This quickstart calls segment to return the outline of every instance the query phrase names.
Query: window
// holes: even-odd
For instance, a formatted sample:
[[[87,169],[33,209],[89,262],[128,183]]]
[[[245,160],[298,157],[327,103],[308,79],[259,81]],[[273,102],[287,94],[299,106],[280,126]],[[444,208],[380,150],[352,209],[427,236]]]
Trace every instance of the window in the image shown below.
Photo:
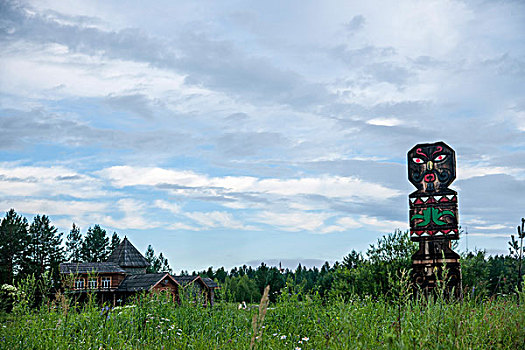
[[[83,289],[84,287],[84,279],[82,278],[80,278],[75,281],[75,288],[78,289]]]
[[[111,277],[102,277],[101,280],[102,288],[110,288],[111,286]]]
[[[97,282],[97,278],[90,278],[88,282],[88,286],[90,289],[94,289],[97,288],[98,283]]]

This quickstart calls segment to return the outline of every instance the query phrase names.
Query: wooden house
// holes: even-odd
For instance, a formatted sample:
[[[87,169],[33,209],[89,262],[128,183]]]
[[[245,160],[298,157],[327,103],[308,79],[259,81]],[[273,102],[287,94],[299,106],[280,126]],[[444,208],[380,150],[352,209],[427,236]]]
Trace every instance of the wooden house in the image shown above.
[[[82,263],[70,262],[60,264],[60,272],[63,278],[65,288],[67,292],[76,295],[81,301],[90,293],[95,294],[101,303],[109,302],[114,305],[122,303],[137,293],[152,292],[168,292],[173,296],[173,300],[180,301],[183,293],[185,297],[202,300],[205,305],[214,305],[215,289],[219,288],[217,284],[209,278],[202,278],[198,276],[174,276],[166,272],[160,273],[146,273],[149,263],[139,251],[125,237],[105,262],[92,262]]]

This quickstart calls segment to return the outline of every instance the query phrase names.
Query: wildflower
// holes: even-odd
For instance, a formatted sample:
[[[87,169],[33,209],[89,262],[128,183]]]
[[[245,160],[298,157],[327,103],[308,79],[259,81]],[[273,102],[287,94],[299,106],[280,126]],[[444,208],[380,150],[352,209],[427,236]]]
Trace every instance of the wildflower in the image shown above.
[[[271,335],[276,336],[278,335],[278,333],[274,333]],[[5,329],[5,326],[4,327]]]
[[[287,338],[287,336],[285,335],[283,335],[279,338],[282,340]]]
[[[300,347],[296,347],[295,350],[301,350],[301,348]]]
[[[303,337],[302,340],[304,341],[308,341],[309,339],[309,337]]]

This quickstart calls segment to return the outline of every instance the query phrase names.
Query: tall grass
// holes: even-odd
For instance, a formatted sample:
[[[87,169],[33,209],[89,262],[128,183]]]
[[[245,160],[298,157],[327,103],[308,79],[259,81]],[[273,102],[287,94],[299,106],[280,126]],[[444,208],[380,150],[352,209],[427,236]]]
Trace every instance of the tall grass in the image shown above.
[[[345,302],[336,298],[327,302],[316,295],[303,295],[289,287],[284,289],[276,302],[267,304],[267,298],[261,305],[239,310],[235,304],[220,302],[210,309],[184,299],[181,305],[174,304],[170,297],[162,294],[143,295],[126,307],[102,308],[93,301],[80,305],[61,294],[56,301],[37,310],[18,308],[13,313],[0,315],[0,348],[5,349],[183,349],[247,349],[251,347],[258,349],[353,349],[357,348],[476,349],[494,348],[525,349],[525,294],[521,291],[521,304],[514,298],[492,300],[476,300],[466,296],[462,301],[446,300],[441,296],[427,299],[407,297],[406,287],[401,281],[392,293],[397,297],[385,299],[357,298]]]

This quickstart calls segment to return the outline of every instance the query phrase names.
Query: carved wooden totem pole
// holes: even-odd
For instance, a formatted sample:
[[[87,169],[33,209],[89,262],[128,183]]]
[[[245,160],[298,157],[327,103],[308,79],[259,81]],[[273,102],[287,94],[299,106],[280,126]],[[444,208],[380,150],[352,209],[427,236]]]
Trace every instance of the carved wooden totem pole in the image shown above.
[[[455,151],[443,142],[428,144],[419,144],[413,147],[408,153],[408,179],[418,189],[409,195],[410,219],[410,240],[419,242],[419,249],[412,257],[412,278],[414,285],[420,287],[425,293],[436,287],[436,280],[446,278],[449,292],[453,289],[456,296],[461,296],[461,281],[460,256],[451,249],[451,240],[459,240],[458,221],[457,192],[448,188],[456,176]],[[447,270],[444,275],[444,265]]]

